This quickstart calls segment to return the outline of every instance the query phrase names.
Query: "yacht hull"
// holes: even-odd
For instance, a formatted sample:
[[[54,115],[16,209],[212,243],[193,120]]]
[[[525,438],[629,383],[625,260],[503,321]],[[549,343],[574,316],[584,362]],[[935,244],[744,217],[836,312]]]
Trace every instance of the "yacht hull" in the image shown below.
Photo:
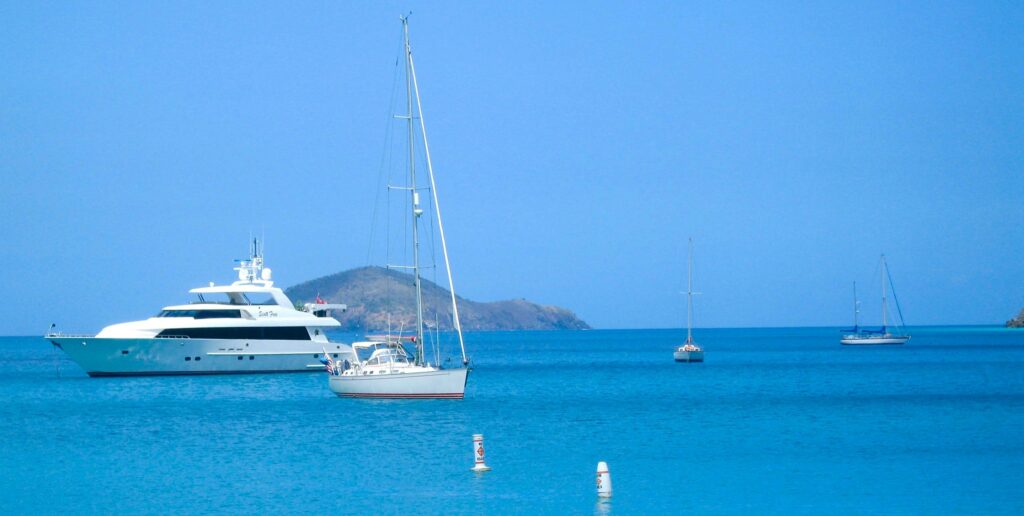
[[[674,358],[676,362],[703,362],[704,358],[704,351],[675,351],[674,354]]]
[[[427,372],[398,373],[379,375],[345,375],[329,376],[329,388],[340,397],[363,398],[404,398],[415,399],[430,398],[463,399],[469,370],[465,368],[445,369]]]
[[[841,344],[846,345],[902,345],[910,338],[907,336],[881,336],[873,337],[869,336],[865,337],[857,336],[848,336],[841,338]]]
[[[137,339],[83,337],[48,337],[49,341],[60,348],[90,376],[200,375],[205,374],[245,374],[324,371],[324,366],[319,361],[325,349],[341,358],[351,353],[351,348],[346,344],[288,340],[267,340],[253,341],[222,339],[189,339],[171,338]]]

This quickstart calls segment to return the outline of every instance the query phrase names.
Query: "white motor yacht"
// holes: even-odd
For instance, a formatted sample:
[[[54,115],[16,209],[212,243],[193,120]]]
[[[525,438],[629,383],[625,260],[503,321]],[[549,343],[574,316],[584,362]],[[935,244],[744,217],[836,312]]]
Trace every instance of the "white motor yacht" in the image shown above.
[[[167,306],[150,319],[110,325],[95,335],[74,335],[50,332],[45,337],[92,376],[175,375],[323,371],[319,360],[326,351],[337,357],[351,354],[351,347],[345,344],[330,342],[325,333],[327,329],[340,326],[339,322],[328,315],[329,311],[346,309],[342,304],[309,303],[300,311],[271,280],[271,269],[265,267],[258,241],[254,241],[250,258],[236,267],[239,279],[229,285],[200,287],[189,291],[197,297],[192,304]]]

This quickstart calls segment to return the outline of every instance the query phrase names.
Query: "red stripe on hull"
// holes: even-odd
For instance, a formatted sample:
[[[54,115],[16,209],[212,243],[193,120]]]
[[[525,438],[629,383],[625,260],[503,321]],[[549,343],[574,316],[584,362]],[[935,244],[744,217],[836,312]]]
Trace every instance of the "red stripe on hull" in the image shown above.
[[[303,369],[301,370],[248,370],[244,371],[240,370],[230,371],[164,371],[142,372],[85,372],[91,377],[128,377],[151,376],[176,376],[199,375],[218,375],[241,374],[262,374],[295,373],[323,372],[323,369]]]
[[[377,393],[338,393],[338,397],[355,398],[375,398],[398,399],[463,399],[465,394],[459,393],[416,394]]]

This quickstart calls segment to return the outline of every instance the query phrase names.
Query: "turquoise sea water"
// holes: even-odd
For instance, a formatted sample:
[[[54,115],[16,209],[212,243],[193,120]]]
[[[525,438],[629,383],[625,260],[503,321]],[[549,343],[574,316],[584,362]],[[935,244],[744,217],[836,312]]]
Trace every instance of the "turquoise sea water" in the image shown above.
[[[0,338],[0,513],[324,513],[648,513],[1024,513],[1024,332],[997,328],[916,328],[906,346],[857,348],[840,346],[836,329],[721,329],[696,332],[708,355],[704,364],[674,364],[670,353],[685,332],[677,330],[475,333],[466,336],[475,364],[464,401],[339,400],[328,391],[324,374],[91,379],[40,338]],[[609,463],[615,492],[609,504],[598,504],[593,481],[599,460]],[[472,474],[472,433],[485,433],[489,474]]]

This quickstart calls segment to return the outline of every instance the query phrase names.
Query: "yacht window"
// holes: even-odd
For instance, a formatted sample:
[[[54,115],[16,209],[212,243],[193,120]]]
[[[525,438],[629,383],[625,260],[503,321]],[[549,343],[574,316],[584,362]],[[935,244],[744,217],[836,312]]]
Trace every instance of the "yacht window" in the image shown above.
[[[251,292],[241,294],[242,299],[246,304],[255,305],[276,305],[278,304],[271,294],[257,292],[255,293]]]
[[[196,312],[195,319],[231,318],[241,318],[241,310],[201,310]]]
[[[226,293],[219,292],[217,293],[211,293],[197,294],[197,300],[192,303],[213,304],[222,304],[226,305],[231,304],[242,304],[232,302],[232,298]]]
[[[238,356],[237,359],[239,360],[243,360],[243,356]]]
[[[208,327],[165,329],[157,336],[167,336],[186,337],[196,339],[230,339],[261,340],[310,340],[308,330],[304,327]]]
[[[185,361],[191,361],[191,357],[186,356],[185,359]]]
[[[253,356],[249,356],[249,360],[254,360],[255,357]]]
[[[190,317],[196,319],[234,318],[241,318],[241,310],[163,310],[156,317]]]

